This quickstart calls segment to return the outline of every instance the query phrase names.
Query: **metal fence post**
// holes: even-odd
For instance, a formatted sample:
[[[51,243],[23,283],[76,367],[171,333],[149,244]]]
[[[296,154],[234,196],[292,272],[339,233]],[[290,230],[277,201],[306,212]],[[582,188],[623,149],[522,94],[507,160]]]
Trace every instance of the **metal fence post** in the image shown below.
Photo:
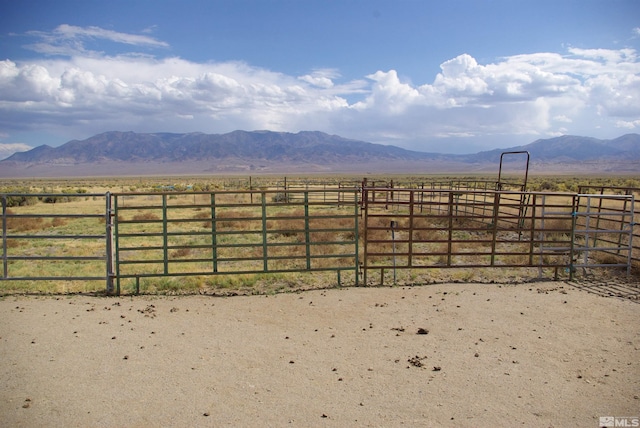
[[[354,219],[355,251],[355,258],[354,262],[355,276],[355,285],[358,286],[359,284],[359,232],[358,209],[359,207],[357,199],[357,193],[354,193]]]
[[[452,246],[453,236],[454,214],[453,209],[454,211],[454,192],[450,190],[449,194],[448,209],[449,207],[448,220],[448,229],[447,252],[447,266],[451,266],[452,258],[452,252],[453,248]]]
[[[409,213],[409,236],[407,260],[407,265],[410,269],[413,265],[413,253],[414,251],[413,246],[414,238],[415,216],[415,192],[418,190],[410,190]]]
[[[493,266],[495,265],[496,248],[497,235],[499,218],[500,206],[500,192],[496,192],[494,195],[493,224],[492,236],[491,251],[491,260],[490,265]]]
[[[114,253],[115,259],[116,291],[116,295],[120,296],[121,292],[120,266],[119,259],[119,250],[120,246],[119,241],[119,225],[118,202],[118,195],[116,194],[113,202],[114,214],[113,218],[114,226],[115,251]]]
[[[169,274],[169,270],[168,265],[169,261],[168,248],[168,226],[167,203],[167,195],[163,193],[162,198],[162,205],[163,213],[162,217],[163,237],[163,250],[164,270],[164,274],[167,275]]]
[[[529,265],[534,266],[534,257],[536,234],[535,236],[536,227],[536,223],[537,217],[536,219],[537,212],[536,208],[538,203],[538,195],[534,194],[533,199],[531,217],[530,231],[529,240],[530,241],[529,248]]]
[[[364,250],[363,261],[363,282],[365,287],[367,285],[368,277],[368,241],[369,237],[368,230],[368,212],[369,200],[368,202],[369,194],[368,196],[369,191],[367,187],[363,186],[362,191],[362,201],[364,212],[363,220],[364,222],[364,245],[363,252]],[[373,193],[375,194],[375,190]]]
[[[396,278],[397,280],[396,271],[396,248],[395,235],[395,231],[398,227],[398,222],[394,220],[390,221],[390,226],[392,238],[393,258],[393,280],[394,286],[396,283]]]
[[[305,235],[306,253],[306,266],[307,270],[311,270],[311,265],[310,234],[309,210],[309,206],[308,191],[304,191],[304,200],[305,222]]]
[[[633,248],[633,235],[634,237],[633,229],[636,224],[634,219],[635,207],[634,208],[635,202],[635,197],[631,191],[630,196],[631,196],[630,205],[630,214],[629,233],[628,246],[627,269],[627,276],[629,277],[631,274],[632,256]]]
[[[213,264],[213,272],[216,273],[218,272],[218,257],[217,234],[216,211],[216,206],[215,193],[211,193],[210,198],[210,202],[211,206],[210,210],[211,224],[212,254]],[[253,198],[253,191],[251,194],[251,198]]]
[[[578,195],[573,195],[572,199],[572,208],[571,219],[572,223],[570,237],[569,264],[569,280],[573,280],[574,266],[574,251],[576,235],[577,219],[579,210],[578,201]],[[587,205],[588,203],[586,218],[585,228],[586,232],[585,236],[586,246],[586,252],[588,255],[589,238],[588,234],[589,228],[589,215],[591,202],[589,197],[587,197]]]
[[[8,274],[8,263],[7,248],[8,250],[7,241],[7,220],[6,216],[7,212],[7,196],[2,194],[2,240],[3,256],[2,254],[3,262],[3,278],[7,278]]]
[[[261,212],[262,218],[262,231],[263,237],[262,236],[263,243],[262,241],[263,253],[263,271],[266,272],[268,271],[268,250],[267,217],[266,192],[262,191],[262,208]]]
[[[112,209],[111,193],[107,192],[105,196],[106,208],[105,216],[106,228],[106,294],[113,294],[114,289],[113,280],[114,273],[113,272],[113,264],[114,260],[113,253],[113,246]]]

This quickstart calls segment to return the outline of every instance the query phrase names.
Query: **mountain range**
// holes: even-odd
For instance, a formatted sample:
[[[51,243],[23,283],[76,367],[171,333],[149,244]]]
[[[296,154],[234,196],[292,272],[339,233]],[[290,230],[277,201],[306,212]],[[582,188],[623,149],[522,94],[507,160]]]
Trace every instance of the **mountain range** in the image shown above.
[[[530,156],[530,170],[540,172],[587,173],[640,173],[640,134],[628,134],[612,140],[601,140],[589,137],[567,136],[537,140],[527,145],[463,155],[441,154],[406,150],[395,146],[376,144],[346,138],[317,131],[306,131],[295,133],[264,131],[236,131],[224,134],[184,133],[141,133],[110,131],[82,140],[74,140],[57,147],[43,145],[28,151],[16,153],[0,162],[0,177],[117,176],[236,173],[396,173],[497,172],[502,153],[526,151]]]

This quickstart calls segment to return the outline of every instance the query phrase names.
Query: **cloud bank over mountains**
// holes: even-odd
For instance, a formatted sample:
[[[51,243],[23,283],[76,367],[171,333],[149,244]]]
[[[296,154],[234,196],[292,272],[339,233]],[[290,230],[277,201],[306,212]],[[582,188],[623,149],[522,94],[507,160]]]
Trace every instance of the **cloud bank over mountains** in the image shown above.
[[[13,135],[48,132],[61,136],[59,143],[75,138],[83,138],[108,130],[224,133],[239,129],[285,131],[316,130],[377,143],[397,145],[412,150],[453,153],[469,153],[500,146],[506,147],[564,134],[611,137],[640,130],[640,64],[637,51],[631,48],[609,49],[585,49],[569,47],[562,53],[541,52],[509,56],[481,62],[470,53],[462,53],[441,63],[439,73],[414,82],[404,77],[401,70],[371,70],[370,74],[353,79],[345,79],[337,69],[316,69],[300,75],[290,75],[240,62],[196,62],[172,55],[170,44],[146,34],[131,34],[95,27],[80,27],[64,24],[50,32],[34,31],[20,36],[26,38],[25,47],[40,54],[32,59],[5,59],[0,62],[0,128],[5,136],[0,143],[14,143]],[[104,44],[117,45],[119,54],[105,54]]]
[[[32,149],[32,147],[28,145],[21,143],[6,143],[4,144],[0,144],[0,160],[7,158],[13,154],[17,152],[24,152]]]

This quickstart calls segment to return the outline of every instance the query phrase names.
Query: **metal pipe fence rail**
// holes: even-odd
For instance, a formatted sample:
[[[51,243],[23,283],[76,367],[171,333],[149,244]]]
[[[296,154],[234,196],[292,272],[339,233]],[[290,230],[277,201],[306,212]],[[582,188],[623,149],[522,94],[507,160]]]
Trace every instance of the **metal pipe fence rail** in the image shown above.
[[[36,194],[0,193],[2,204],[2,272],[1,281],[97,281],[106,282],[107,292],[112,288],[111,239],[110,206],[111,200],[109,194],[67,193],[63,194],[40,193]],[[45,204],[47,210],[36,208],[36,203],[40,205]],[[85,207],[86,211],[78,208],[80,204]]]
[[[576,202],[574,233],[577,247],[576,251],[581,252],[584,256],[579,259],[583,262],[576,262],[575,267],[626,266],[629,273],[633,261],[638,260],[634,252],[633,240],[634,232],[634,209],[635,199],[633,195],[578,195]],[[596,251],[614,257],[608,259],[602,258],[606,263],[594,263],[589,260],[589,254]]]
[[[374,201],[384,196],[386,203],[391,204],[399,198],[403,193],[396,194],[393,189],[414,189],[424,191],[424,197],[427,197],[431,193],[431,197],[442,194],[442,192],[453,191],[480,191],[485,192],[502,190],[522,193],[525,192],[525,185],[521,183],[509,180],[493,181],[495,180],[474,180],[462,179],[439,181],[402,182],[396,181],[371,181],[365,178],[362,182],[360,188],[381,189],[378,193],[372,191],[369,195],[370,199]]]
[[[106,293],[134,292],[152,278],[205,277],[204,281],[225,276],[257,276],[306,272],[334,272],[341,284],[341,274],[346,272],[355,284],[368,284],[371,271],[380,271],[382,283],[385,271],[440,268],[538,267],[539,274],[565,272],[571,277],[579,268],[616,267],[630,269],[638,265],[639,243],[634,191],[611,195],[605,190],[583,194],[564,193],[497,191],[489,187],[470,189],[458,186],[454,189],[425,188],[351,187],[344,188],[272,189],[235,191],[80,194],[2,194],[2,274],[0,281],[27,291],[34,288],[33,282],[67,282],[106,285]]]
[[[594,220],[612,216],[610,212],[594,212],[591,208],[596,201],[590,199],[586,205],[577,205],[580,195],[564,193],[507,192],[503,191],[391,189],[385,188],[363,188],[363,282],[368,285],[369,270],[380,271],[380,283],[384,282],[384,271],[392,270],[403,269],[518,267],[538,267],[540,273],[549,267],[557,278],[559,269],[567,269],[571,278],[577,267],[626,267],[630,272],[630,260],[598,262],[596,258],[609,247],[595,246],[582,236],[617,236],[623,244],[617,251],[630,255],[632,251],[630,227],[597,231],[590,226]],[[633,216],[633,196],[607,196],[604,198],[618,201],[626,208],[617,214],[622,221],[629,221]],[[578,219],[589,218],[586,225]]]
[[[327,184],[309,183],[300,183],[298,184],[288,184],[286,188],[280,189],[276,188],[274,198],[281,202],[299,202],[304,200],[304,192],[308,192],[308,199],[313,202],[320,202],[324,203],[331,202],[348,204],[359,203],[359,188],[351,183],[347,184],[341,183],[332,186]]]
[[[630,206],[640,195],[640,188],[633,187],[595,186],[586,186],[579,186],[579,192],[582,196],[578,200],[578,204],[581,208],[590,199],[596,198],[597,204],[587,204],[592,212],[601,213],[608,212],[608,215],[598,216],[595,221],[590,221],[589,227],[595,231],[590,234],[593,246],[604,246],[611,247],[602,250],[614,258],[623,259],[628,256],[627,249],[623,250],[627,245],[631,246],[630,258],[632,263],[640,265],[640,212],[636,213],[634,207]],[[625,241],[625,235],[621,234],[607,236],[605,230],[612,229],[623,231],[626,227],[630,227],[631,231],[629,242]],[[607,195],[621,195],[634,197],[621,200],[617,198],[608,198]],[[591,216],[581,218],[581,223],[584,227]]]
[[[318,190],[301,191],[289,189],[286,198],[281,198],[282,192],[274,190],[229,192],[166,194],[155,195],[130,193],[113,195],[116,279],[116,293],[121,293],[121,280],[134,279],[137,291],[141,278],[176,276],[200,276],[335,271],[340,284],[342,271],[353,272],[355,281],[358,285],[358,210],[356,190]],[[334,194],[329,201],[318,201],[316,196],[330,192]],[[338,197],[338,193],[349,193],[348,197]]]

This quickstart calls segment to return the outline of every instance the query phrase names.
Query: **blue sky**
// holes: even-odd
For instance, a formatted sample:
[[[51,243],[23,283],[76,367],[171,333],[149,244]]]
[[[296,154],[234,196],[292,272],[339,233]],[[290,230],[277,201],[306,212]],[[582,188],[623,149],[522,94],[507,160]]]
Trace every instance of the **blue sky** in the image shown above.
[[[237,129],[286,131],[317,130],[346,137],[429,152],[470,153],[500,147],[510,147],[564,134],[611,138],[640,130],[640,2],[635,0],[496,0],[492,1],[368,0],[274,0],[32,1],[0,0],[0,157],[43,144],[55,146],[106,131],[226,133]]]

